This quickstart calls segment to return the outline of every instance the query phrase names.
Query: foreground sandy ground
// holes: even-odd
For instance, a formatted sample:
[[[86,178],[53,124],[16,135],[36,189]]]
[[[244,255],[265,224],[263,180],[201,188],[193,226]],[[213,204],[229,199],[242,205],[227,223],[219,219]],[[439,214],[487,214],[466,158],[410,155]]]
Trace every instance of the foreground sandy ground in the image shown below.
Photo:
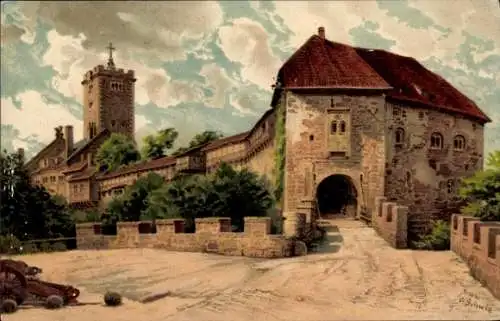
[[[452,252],[417,252],[390,249],[371,229],[354,222],[340,222],[340,232],[330,232],[330,245],[326,244],[321,252],[304,257],[270,260],[220,256],[197,253],[182,253],[140,249],[99,251],[76,251],[64,253],[31,255],[22,257],[27,263],[44,268],[43,280],[76,285],[82,292],[80,300],[84,305],[52,311],[41,308],[24,307],[13,315],[2,315],[2,321],[71,321],[106,320],[120,321],[209,320],[343,320],[433,319],[490,320],[500,319],[500,302],[468,274],[467,266]],[[121,307],[111,308],[102,306],[102,295],[108,290],[118,291],[127,298]],[[166,296],[149,303],[139,302],[156,295]]]

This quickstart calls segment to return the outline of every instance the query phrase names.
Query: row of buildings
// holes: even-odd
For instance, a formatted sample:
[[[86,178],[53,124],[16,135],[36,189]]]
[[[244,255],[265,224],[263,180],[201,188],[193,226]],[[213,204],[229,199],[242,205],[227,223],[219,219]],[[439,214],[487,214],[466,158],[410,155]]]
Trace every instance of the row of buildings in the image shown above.
[[[359,48],[326,40],[324,28],[319,28],[283,65],[278,72],[270,108],[249,131],[221,139],[174,157],[166,157],[129,166],[110,173],[99,173],[95,166],[94,157],[99,146],[114,132],[134,137],[134,72],[115,68],[111,52],[106,66],[99,65],[85,74],[83,79],[84,139],[75,143],[71,126],[58,127],[55,131],[55,139],[26,164],[35,183],[44,185],[51,193],[64,195],[74,207],[94,207],[104,204],[143,174],[153,171],[170,180],[178,171],[211,172],[222,160],[240,168],[246,167],[276,182],[275,164],[279,150],[284,161],[282,215],[295,211],[306,203],[313,204],[324,214],[346,213],[353,216],[370,215],[374,208],[375,197],[382,196],[410,208],[409,231],[418,231],[446,209],[456,205],[458,181],[482,168],[484,125],[490,121],[477,105],[441,77],[427,69],[414,59],[385,51]],[[284,139],[277,139],[277,123],[282,116]]]

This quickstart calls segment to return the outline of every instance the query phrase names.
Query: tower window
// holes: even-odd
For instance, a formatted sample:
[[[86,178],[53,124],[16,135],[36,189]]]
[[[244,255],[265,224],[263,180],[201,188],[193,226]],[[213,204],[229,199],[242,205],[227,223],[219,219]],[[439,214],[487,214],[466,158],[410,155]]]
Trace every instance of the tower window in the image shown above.
[[[404,137],[405,133],[403,129],[401,128],[397,128],[395,132],[395,145],[398,146],[402,146],[404,142]]]
[[[115,127],[116,123],[116,121],[115,120],[111,120],[111,126],[114,127]]]
[[[337,130],[337,121],[332,121],[330,126],[330,130],[331,134],[336,134]]]
[[[454,184],[455,186],[453,179],[452,181],[451,179],[447,181],[447,192],[450,194],[454,193]]]
[[[314,139],[314,135],[310,135],[309,138],[310,141],[313,141]]]
[[[401,111],[399,107],[394,107],[393,110],[393,116],[399,116]]]
[[[115,81],[111,82],[110,86],[111,90],[116,91],[122,91],[124,87],[123,84],[123,83]]]
[[[459,135],[455,136],[453,143],[454,150],[457,151],[461,151],[465,149],[465,139],[463,136]]]
[[[433,133],[431,136],[430,148],[433,149],[442,149],[443,147],[443,137],[441,134],[437,133]]]
[[[346,131],[346,125],[345,121],[341,121],[340,124],[340,131],[341,133],[345,133]]]
[[[424,118],[424,112],[420,111],[418,114],[418,116],[419,120],[423,120]]]

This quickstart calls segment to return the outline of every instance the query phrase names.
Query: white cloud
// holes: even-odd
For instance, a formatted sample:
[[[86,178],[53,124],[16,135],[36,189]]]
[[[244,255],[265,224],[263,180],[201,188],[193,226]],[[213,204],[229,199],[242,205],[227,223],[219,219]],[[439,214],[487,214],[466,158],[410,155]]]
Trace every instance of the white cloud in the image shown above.
[[[229,78],[225,70],[213,63],[208,65],[204,65],[199,74],[205,77],[205,85],[212,90],[212,96],[205,99],[205,104],[210,107],[217,108],[224,108],[226,100],[226,97],[230,90],[235,86],[235,82]]]
[[[261,114],[252,110],[253,106],[253,104],[249,95],[232,95],[230,98],[230,102],[233,107],[237,110],[238,110],[239,114],[238,116],[251,115],[257,115]]]
[[[268,35],[265,29],[258,23],[247,18],[239,18],[232,21],[231,26],[224,26],[219,29],[219,37],[221,47],[227,58],[234,62],[242,63],[242,75],[243,79],[251,82],[266,90],[270,90],[270,87],[273,82],[273,78],[279,69],[281,62],[273,53],[268,42]]]
[[[38,141],[46,144],[51,142],[54,138],[54,133],[53,128],[63,125],[74,125],[74,135],[76,140],[83,138],[82,122],[73,115],[62,105],[48,103],[39,92],[31,90],[22,93],[14,98],[1,98],[1,124],[12,124],[19,132],[19,138],[25,139],[31,136],[36,136]],[[14,100],[20,102],[21,108],[17,109],[14,104]],[[20,145],[15,142],[16,147]]]
[[[497,48],[500,48],[500,23],[498,23],[498,14],[489,14],[488,9],[477,1],[459,0],[456,5],[452,6],[446,1],[429,1],[419,0],[410,2],[411,7],[418,9],[435,21],[436,23],[445,27],[451,27],[451,32],[447,37],[443,37],[443,33],[434,27],[426,28],[413,28],[402,22],[396,17],[388,16],[386,10],[381,9],[375,1],[354,2],[350,1],[320,2],[321,1],[301,2],[276,1],[276,12],[284,21],[294,34],[291,38],[292,45],[296,48],[301,45],[312,35],[316,33],[319,26],[325,26],[327,38],[331,40],[348,44],[352,42],[349,33],[351,29],[360,25],[366,20],[375,22],[379,24],[378,34],[385,38],[396,41],[396,45],[390,50],[400,54],[414,57],[422,61],[430,57],[445,58],[450,64],[459,44],[465,39],[462,33],[463,29],[480,36],[487,34],[496,35]],[[491,28],[499,29],[499,32],[492,32]]]
[[[123,50],[125,55],[136,53],[145,54],[149,59],[162,60],[169,60],[184,59],[186,54],[185,42],[191,40],[201,40],[211,35],[222,22],[223,14],[219,4],[213,1],[193,2],[166,2],[96,1],[60,2],[41,1],[17,2],[15,7],[23,21],[24,29],[33,30],[39,20],[54,27],[59,34],[76,37],[80,34],[84,34],[86,38],[84,48],[100,52],[110,40]]]
[[[106,64],[106,53],[87,50],[82,45],[87,38],[82,34],[77,37],[60,35],[57,31],[51,30],[48,34],[49,48],[42,59],[44,64],[52,67],[58,73],[53,79],[53,87],[67,97],[82,101],[82,92],[81,81],[85,72],[100,64]],[[134,70],[137,78],[135,99],[137,103],[144,105],[150,102],[160,107],[169,107],[184,101],[200,100],[203,94],[201,89],[185,82],[176,81],[171,79],[164,69],[157,69],[151,68],[137,60],[127,60],[118,52],[114,61],[118,68],[122,66]]]

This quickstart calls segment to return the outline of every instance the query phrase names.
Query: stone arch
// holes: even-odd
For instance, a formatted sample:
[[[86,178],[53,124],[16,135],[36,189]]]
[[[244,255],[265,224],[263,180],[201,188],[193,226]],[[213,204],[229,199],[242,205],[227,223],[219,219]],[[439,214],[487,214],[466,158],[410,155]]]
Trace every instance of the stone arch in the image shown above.
[[[319,180],[315,190],[315,196],[318,212],[320,217],[337,216],[342,216],[357,217],[359,214],[359,209],[362,204],[361,199],[361,193],[360,184],[350,176],[342,173],[333,173],[335,174],[326,175]]]

